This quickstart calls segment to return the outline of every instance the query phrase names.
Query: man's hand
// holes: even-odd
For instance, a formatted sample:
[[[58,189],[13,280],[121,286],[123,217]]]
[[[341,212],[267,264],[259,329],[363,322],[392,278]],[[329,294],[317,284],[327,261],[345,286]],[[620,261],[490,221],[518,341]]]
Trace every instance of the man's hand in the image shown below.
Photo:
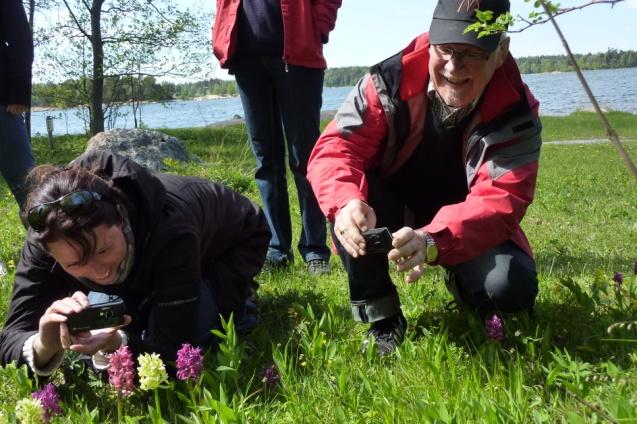
[[[365,248],[365,241],[361,233],[365,231],[376,227],[376,216],[374,211],[369,205],[358,199],[352,199],[340,210],[336,216],[334,224],[334,231],[339,241],[343,247],[351,256],[355,258],[366,253]]]
[[[404,227],[393,234],[393,244],[394,248],[388,254],[388,258],[396,264],[396,269],[400,272],[408,272],[406,279],[407,283],[412,283],[418,280],[424,272],[425,266],[427,241],[424,233],[420,230],[415,230],[409,227]]]
[[[6,111],[12,115],[16,115],[20,114],[29,110],[29,107],[25,105],[13,104],[11,104],[6,107]]]

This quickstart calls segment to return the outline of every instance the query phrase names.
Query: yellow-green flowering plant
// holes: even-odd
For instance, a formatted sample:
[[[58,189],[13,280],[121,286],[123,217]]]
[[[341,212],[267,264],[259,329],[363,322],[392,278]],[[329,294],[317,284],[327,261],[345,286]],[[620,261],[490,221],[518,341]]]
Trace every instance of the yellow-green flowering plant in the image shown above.
[[[138,361],[139,365],[137,369],[140,380],[140,388],[146,391],[153,390],[155,402],[155,410],[149,407],[151,417],[154,422],[163,422],[160,406],[158,391],[157,390],[162,383],[168,382],[168,376],[165,369],[165,366],[159,355],[155,353],[146,353],[138,356]]]
[[[44,411],[39,400],[34,398],[23,398],[16,403],[15,415],[18,421],[23,424],[42,424],[45,422],[44,417]]]
[[[159,355],[155,353],[150,354],[146,353],[138,356],[138,361],[139,365],[137,369],[140,379],[140,388],[145,391],[157,389],[160,385],[160,384],[168,381],[168,376],[165,369],[165,366]]]

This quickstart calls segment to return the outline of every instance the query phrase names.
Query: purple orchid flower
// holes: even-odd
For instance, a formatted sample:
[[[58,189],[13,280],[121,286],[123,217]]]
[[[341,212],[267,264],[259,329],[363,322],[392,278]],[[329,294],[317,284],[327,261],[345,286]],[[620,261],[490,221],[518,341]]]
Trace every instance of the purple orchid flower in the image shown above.
[[[203,370],[203,363],[204,359],[202,349],[198,347],[196,348],[193,347],[188,343],[182,345],[181,349],[177,353],[177,376],[180,380],[197,379],[201,374]]]
[[[48,382],[41,390],[32,393],[32,397],[37,400],[41,403],[44,414],[44,418],[45,422],[49,422],[52,416],[61,414],[62,410],[60,406],[60,399],[54,385]]]
[[[121,347],[111,354],[109,361],[110,366],[108,370],[109,376],[109,382],[115,389],[121,398],[129,396],[134,391],[134,366],[132,356],[132,354],[127,346],[119,346]]]
[[[485,325],[488,337],[495,341],[502,342],[504,339],[504,324],[501,318],[495,313],[491,318],[485,321]]]

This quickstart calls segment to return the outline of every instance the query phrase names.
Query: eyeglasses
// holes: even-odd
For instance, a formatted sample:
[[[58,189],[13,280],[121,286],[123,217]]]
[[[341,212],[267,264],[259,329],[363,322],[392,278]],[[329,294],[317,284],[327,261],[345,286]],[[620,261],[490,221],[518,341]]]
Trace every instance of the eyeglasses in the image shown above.
[[[95,210],[97,201],[101,200],[103,196],[95,192],[84,190],[79,190],[65,195],[53,201],[43,203],[35,206],[29,209],[27,217],[29,225],[37,232],[44,231],[46,224],[46,219],[49,214],[55,207],[59,207],[66,215],[74,217],[83,216],[87,215]]]
[[[487,61],[489,59],[490,53],[482,52],[484,51],[472,50],[458,51],[452,48],[441,45],[433,45],[434,50],[439,58],[447,61],[452,59],[454,56],[458,61],[462,61],[466,63],[476,64]]]

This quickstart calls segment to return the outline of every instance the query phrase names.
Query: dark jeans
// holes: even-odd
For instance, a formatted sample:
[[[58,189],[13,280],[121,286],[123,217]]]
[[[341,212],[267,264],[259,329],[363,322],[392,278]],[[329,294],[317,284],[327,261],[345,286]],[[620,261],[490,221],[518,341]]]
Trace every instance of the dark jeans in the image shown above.
[[[16,116],[11,114],[6,111],[6,105],[0,104],[0,172],[6,181],[16,200],[21,210],[26,199],[27,191],[25,184],[25,178],[28,173],[33,167],[35,163],[27,135],[23,116],[21,114]]]
[[[260,57],[251,59],[243,59],[233,64],[232,70],[235,75],[244,111],[248,133],[256,160],[255,178],[259,189],[264,211],[272,234],[268,252],[268,260],[292,259],[292,231],[286,175],[286,140],[289,166],[292,173],[298,194],[302,225],[298,248],[305,261],[316,259],[328,259],[330,253],[326,243],[326,220],[320,209],[306,176],[309,156],[320,133],[319,126],[324,70],[285,65],[281,59]]]
[[[513,312],[530,309],[533,305],[538,291],[537,275],[534,261],[514,243],[508,240],[495,248],[467,262],[446,268],[449,275],[451,284],[455,284],[462,301],[478,311],[498,310],[505,312]],[[352,310],[355,320],[362,322],[374,322],[394,315],[400,311],[400,302],[396,288],[390,279],[388,259],[385,254],[370,255],[354,258],[347,254],[333,234],[340,256],[348,275]],[[388,192],[379,179],[371,177],[368,179],[369,189],[369,204],[374,208],[377,218],[377,227],[387,226],[393,232],[406,225],[414,227],[414,223],[405,221],[411,215],[405,212],[405,205],[392,193]],[[418,227],[423,225],[414,217]]]

